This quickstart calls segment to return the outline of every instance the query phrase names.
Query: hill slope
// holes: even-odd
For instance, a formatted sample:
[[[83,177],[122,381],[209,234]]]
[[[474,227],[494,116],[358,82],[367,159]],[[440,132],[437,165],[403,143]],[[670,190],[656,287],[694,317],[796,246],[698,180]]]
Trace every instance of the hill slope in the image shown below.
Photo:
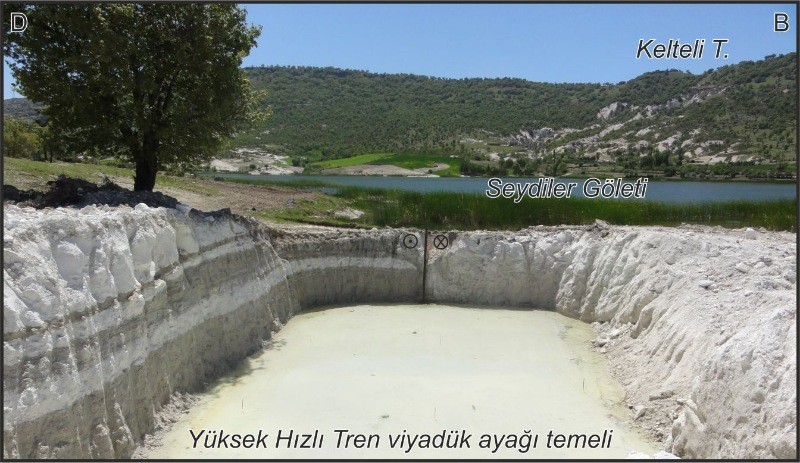
[[[38,105],[25,98],[10,98],[4,100],[4,117],[10,117],[23,120],[41,122],[45,119],[38,111],[41,105]]]
[[[246,69],[254,88],[266,90],[275,115],[264,125],[239,135],[233,146],[248,147],[282,144],[291,154],[334,157],[385,151],[418,151],[457,154],[471,149],[470,138],[505,137],[494,141],[524,147],[531,158],[557,148],[580,155],[598,157],[621,150],[663,146],[674,150],[682,145],[688,157],[717,154],[727,157],[739,155],[759,156],[766,160],[795,159],[796,53],[792,53],[755,62],[742,62],[698,75],[675,70],[652,72],[619,84],[549,84],[509,78],[446,79],[404,74],[381,74],[332,68],[296,67],[259,67]]]
[[[265,123],[242,132],[228,146],[240,160],[238,169],[255,169],[258,163],[271,166],[277,154],[281,161],[279,172],[298,170],[310,164],[370,153],[420,153],[469,159],[481,167],[461,172],[475,175],[492,168],[499,172],[529,173],[562,174],[588,164],[612,167],[616,174],[653,170],[693,175],[687,164],[732,164],[749,168],[757,179],[761,174],[759,164],[772,164],[778,177],[796,160],[797,54],[792,53],[726,66],[697,75],[676,70],[649,72],[629,81],[612,84],[549,84],[510,78],[443,79],[409,74],[381,74],[332,68],[298,67],[258,67],[246,69],[254,89],[266,90],[274,115]],[[38,107],[23,99],[4,100],[6,117],[36,118]],[[437,165],[433,156],[425,166]],[[451,166],[458,175],[458,164],[452,161]],[[731,175],[721,169],[716,175]]]

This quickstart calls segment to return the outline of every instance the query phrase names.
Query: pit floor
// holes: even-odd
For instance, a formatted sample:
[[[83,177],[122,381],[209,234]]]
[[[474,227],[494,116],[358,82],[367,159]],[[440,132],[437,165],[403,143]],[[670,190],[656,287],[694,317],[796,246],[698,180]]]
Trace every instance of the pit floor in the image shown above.
[[[624,394],[607,369],[602,355],[591,350],[588,343],[596,335],[588,325],[548,311],[430,305],[365,305],[314,310],[297,315],[257,354],[212,386],[197,405],[159,437],[160,444],[147,452],[148,459],[250,458],[254,459],[317,458],[472,458],[481,459],[504,458],[625,458],[631,450],[654,454],[659,447],[629,425],[629,412],[619,404]],[[469,449],[392,449],[388,437],[405,431],[409,434],[449,435],[449,430],[471,434]],[[202,437],[195,449],[189,429],[238,433],[268,433],[267,449],[205,449]],[[613,429],[610,448],[547,448],[547,434],[600,434]],[[323,436],[320,448],[287,449],[274,447],[278,431],[297,435],[318,432]],[[482,435],[539,435],[535,448],[504,439],[500,450],[479,448]],[[337,437],[353,433],[378,435],[371,448],[337,447]]]

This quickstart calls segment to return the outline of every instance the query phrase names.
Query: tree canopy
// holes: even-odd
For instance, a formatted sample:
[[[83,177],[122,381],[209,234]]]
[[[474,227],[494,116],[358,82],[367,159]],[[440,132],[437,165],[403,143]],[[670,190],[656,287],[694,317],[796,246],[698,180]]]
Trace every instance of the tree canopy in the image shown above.
[[[5,4],[5,27],[13,11],[25,12],[29,26],[24,33],[7,34],[4,50],[21,93],[42,106],[40,110],[47,118],[52,131],[68,149],[95,155],[116,155],[130,158],[136,165],[134,190],[152,190],[159,167],[168,164],[190,165],[208,159],[236,129],[265,115],[260,108],[260,95],[253,93],[241,68],[242,60],[256,43],[261,28],[246,24],[246,11],[233,4]]]
[[[20,119],[8,118],[4,120],[3,139],[4,154],[13,157],[18,157],[33,158],[41,146],[41,134],[42,128],[33,122]]]

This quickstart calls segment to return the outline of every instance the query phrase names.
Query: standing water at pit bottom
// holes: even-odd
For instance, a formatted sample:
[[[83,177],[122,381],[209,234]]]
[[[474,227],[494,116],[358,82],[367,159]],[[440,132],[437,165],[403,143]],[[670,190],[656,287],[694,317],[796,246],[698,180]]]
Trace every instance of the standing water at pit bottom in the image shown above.
[[[268,343],[266,350],[244,361],[235,372],[220,379],[191,410],[158,438],[159,445],[145,453],[150,459],[205,458],[374,458],[625,458],[631,450],[654,454],[659,447],[629,425],[626,411],[620,404],[624,393],[610,375],[601,355],[588,348],[594,332],[588,325],[553,312],[491,308],[470,308],[433,305],[367,305],[322,309],[298,314]],[[404,432],[431,435],[463,430],[472,435],[469,449],[391,449],[389,436]],[[268,433],[268,449],[208,449],[194,445],[190,430],[223,430],[227,433]],[[561,434],[600,434],[613,429],[610,448],[546,448],[548,431]],[[523,453],[517,448],[484,449],[478,447],[481,435],[523,434],[526,429],[539,436],[537,446]],[[324,436],[321,448],[301,449],[274,448],[278,430],[303,434],[318,431]],[[337,428],[355,433],[379,435],[378,445],[371,448],[336,448]]]

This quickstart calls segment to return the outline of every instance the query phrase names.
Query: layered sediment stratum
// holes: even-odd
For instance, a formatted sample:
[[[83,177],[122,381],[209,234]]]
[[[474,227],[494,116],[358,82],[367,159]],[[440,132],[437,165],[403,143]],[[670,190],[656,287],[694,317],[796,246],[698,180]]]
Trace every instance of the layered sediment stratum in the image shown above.
[[[599,334],[595,343],[607,356],[627,392],[638,422],[663,438],[666,450],[690,458],[791,458],[795,456],[796,416],[796,255],[794,234],[688,227],[539,227],[517,232],[461,232],[448,234],[449,246],[439,251],[420,231],[390,229],[359,231],[309,227],[271,228],[254,221],[226,214],[205,214],[139,205],[135,207],[38,210],[8,206],[4,208],[4,458],[128,458],[144,436],[161,426],[160,412],[176,394],[196,391],[257,349],[297,311],[319,305],[368,302],[458,302],[550,309],[594,324]],[[412,233],[418,241],[403,239]]]

